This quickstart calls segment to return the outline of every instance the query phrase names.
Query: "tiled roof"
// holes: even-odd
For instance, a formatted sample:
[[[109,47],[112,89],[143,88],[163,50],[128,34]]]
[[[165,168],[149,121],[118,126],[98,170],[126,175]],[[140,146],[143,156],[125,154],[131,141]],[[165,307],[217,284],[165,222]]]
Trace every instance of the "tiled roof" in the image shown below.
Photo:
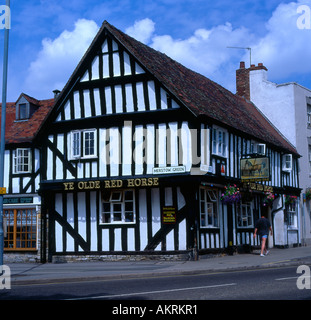
[[[18,121],[16,121],[16,103],[6,103],[6,134],[5,136],[6,144],[20,143],[31,142],[39,130],[47,116],[51,110],[54,104],[54,99],[42,100],[38,100],[31,97],[25,94],[23,94],[19,97],[24,96],[27,101],[34,105],[36,105],[38,108],[32,115],[30,119]],[[0,121],[1,117],[2,104],[0,104]]]
[[[170,58],[166,55],[147,46],[127,35],[105,21],[102,26],[101,30],[106,29],[114,36],[143,64],[145,68],[155,75],[157,79],[165,85],[169,91],[173,93],[182,103],[196,115],[209,118],[238,130],[252,136],[281,148],[297,154],[296,150],[277,130],[252,103],[239,96],[234,94],[220,85],[207,78],[202,75],[191,70]]]

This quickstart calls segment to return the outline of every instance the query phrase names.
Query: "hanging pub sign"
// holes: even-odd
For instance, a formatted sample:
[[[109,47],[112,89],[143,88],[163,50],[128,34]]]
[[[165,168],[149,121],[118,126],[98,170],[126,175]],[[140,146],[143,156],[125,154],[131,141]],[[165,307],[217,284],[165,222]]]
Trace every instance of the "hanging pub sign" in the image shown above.
[[[176,207],[172,206],[168,206],[166,207],[162,207],[162,220],[163,224],[175,224],[176,222]]]
[[[269,181],[270,179],[270,165],[269,158],[267,157],[259,157],[257,158],[247,158],[241,159],[240,165],[241,175],[241,180],[246,182],[255,181]]]

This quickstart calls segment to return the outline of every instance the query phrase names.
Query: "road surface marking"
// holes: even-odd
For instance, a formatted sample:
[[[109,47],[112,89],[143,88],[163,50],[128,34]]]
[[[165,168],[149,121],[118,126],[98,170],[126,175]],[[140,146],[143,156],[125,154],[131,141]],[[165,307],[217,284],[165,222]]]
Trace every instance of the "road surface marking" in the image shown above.
[[[148,294],[171,293],[169,292],[185,291],[190,290],[205,289],[230,286],[238,285],[235,283],[230,283],[228,284],[224,284],[207,286],[195,287],[186,288],[174,289],[163,290],[155,291],[139,292],[133,293],[129,293],[113,295],[98,296],[92,297],[83,297],[79,298],[67,299],[68,300],[76,300],[95,299],[114,298],[124,297],[129,296],[134,296]]]

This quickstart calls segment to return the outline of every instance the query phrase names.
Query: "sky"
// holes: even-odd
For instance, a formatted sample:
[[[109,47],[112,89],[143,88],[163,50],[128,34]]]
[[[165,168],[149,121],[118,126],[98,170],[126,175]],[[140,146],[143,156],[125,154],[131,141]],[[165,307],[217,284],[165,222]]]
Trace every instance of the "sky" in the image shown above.
[[[263,63],[268,69],[268,80],[277,83],[296,82],[311,90],[311,0],[284,1],[270,0],[259,1],[255,0],[159,0],[155,1],[141,0],[65,0],[11,0],[11,28],[9,32],[9,57],[7,101],[15,102],[22,92],[38,99],[52,99],[54,89],[62,90],[64,86],[95,36],[104,20],[140,41],[166,54],[191,69],[200,73],[235,93],[235,72],[239,67],[240,61],[245,61],[247,67],[250,63],[250,50],[227,47],[251,48],[251,64]],[[2,89],[2,69],[4,38],[3,28],[0,32],[0,84]],[[5,5],[5,0],[0,0],[0,5]]]

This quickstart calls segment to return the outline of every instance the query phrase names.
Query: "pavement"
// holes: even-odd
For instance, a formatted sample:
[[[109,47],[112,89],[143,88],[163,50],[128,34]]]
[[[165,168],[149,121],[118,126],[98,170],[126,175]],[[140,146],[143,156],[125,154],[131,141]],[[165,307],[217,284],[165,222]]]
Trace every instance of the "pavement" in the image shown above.
[[[247,254],[221,255],[212,255],[199,256],[199,260],[195,261],[164,261],[156,260],[134,261],[105,261],[54,263],[39,264],[37,263],[12,263],[6,264],[10,267],[11,275],[11,285],[20,285],[84,281],[111,280],[150,277],[158,276],[183,275],[191,275],[218,272],[233,271],[264,268],[270,268],[302,265],[303,264],[311,266],[311,246],[303,246],[301,247],[281,249],[276,248],[272,248],[267,256],[261,257],[258,250]]]

